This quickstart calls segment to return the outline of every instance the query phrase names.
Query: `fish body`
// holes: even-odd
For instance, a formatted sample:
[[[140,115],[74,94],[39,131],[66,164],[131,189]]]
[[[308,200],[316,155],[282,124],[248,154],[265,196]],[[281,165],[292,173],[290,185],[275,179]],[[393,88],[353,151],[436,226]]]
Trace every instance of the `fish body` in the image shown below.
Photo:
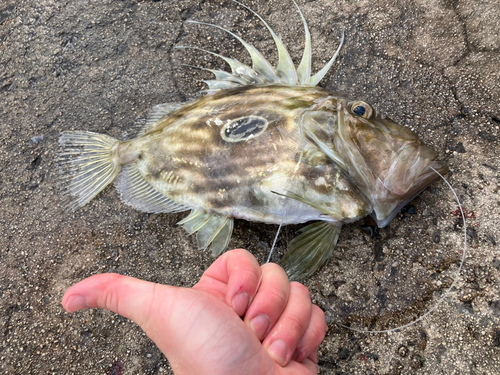
[[[234,218],[266,223],[285,224],[318,221],[304,228],[302,233],[292,241],[282,263],[292,279],[305,278],[317,270],[331,255],[342,225],[371,214],[380,227],[387,225],[399,210],[438,176],[431,168],[447,173],[446,163],[436,161],[437,153],[422,143],[416,134],[377,113],[370,105],[315,86],[331,66],[336,56],[316,75],[310,75],[310,38],[305,20],[300,12],[306,31],[306,49],[301,63],[296,70],[283,45],[266,23],[277,45],[280,59],[276,69],[253,47],[236,36],[246,47],[253,59],[253,68],[246,66],[235,60],[220,56],[231,66],[232,72],[213,71],[217,80],[207,82],[209,86],[208,95],[186,103],[167,103],[154,107],[142,132],[137,138],[122,142],[108,136],[87,132],[66,132],[61,135],[60,142],[63,147],[60,165],[64,175],[63,184],[72,209],[80,208],[114,180],[123,201],[142,211],[159,213],[191,210],[191,214],[179,223],[191,234],[196,233],[200,249],[209,247],[216,255],[225,250],[231,236]]]
[[[137,153],[136,166],[140,173],[154,188],[174,201],[192,209],[202,209],[225,216],[267,223],[301,223],[313,220],[324,220],[347,222],[366,216],[371,210],[362,198],[356,193],[356,189],[332,160],[313,147],[308,153],[317,159],[304,161],[308,145],[305,141],[302,148],[292,142],[291,136],[299,138],[301,119],[305,113],[325,106],[336,105],[336,99],[325,89],[294,86],[269,85],[265,86],[248,86],[224,91],[198,99],[172,113],[146,132],[142,137],[120,145],[128,153]],[[286,194],[291,191],[300,196],[305,196],[322,210],[296,200],[284,203]],[[241,131],[235,135],[235,126],[246,127],[246,133]],[[283,220],[285,207],[287,212]]]

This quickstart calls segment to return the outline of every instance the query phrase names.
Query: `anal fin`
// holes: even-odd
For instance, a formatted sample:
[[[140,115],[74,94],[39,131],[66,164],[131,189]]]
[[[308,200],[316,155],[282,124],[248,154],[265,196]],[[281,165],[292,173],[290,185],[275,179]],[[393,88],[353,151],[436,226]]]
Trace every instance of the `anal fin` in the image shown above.
[[[226,216],[214,214],[215,213],[206,213],[205,211],[198,209],[199,210],[194,210],[184,219],[177,224],[184,226],[182,227],[190,234],[196,233],[199,250],[205,250],[210,246],[211,252],[216,256],[220,255],[227,247],[232,234],[233,226],[233,219]]]
[[[293,239],[289,244],[289,248],[279,264],[284,268],[288,275],[290,280],[298,281],[309,277],[315,272],[329,259],[332,254],[341,231],[341,226],[327,222],[317,222],[307,226],[301,230],[301,234]]]
[[[120,195],[122,201],[140,211],[152,213],[158,213],[179,212],[188,210],[188,208],[173,201],[169,198],[158,191],[143,178],[135,164],[125,165],[115,181],[115,186]]]

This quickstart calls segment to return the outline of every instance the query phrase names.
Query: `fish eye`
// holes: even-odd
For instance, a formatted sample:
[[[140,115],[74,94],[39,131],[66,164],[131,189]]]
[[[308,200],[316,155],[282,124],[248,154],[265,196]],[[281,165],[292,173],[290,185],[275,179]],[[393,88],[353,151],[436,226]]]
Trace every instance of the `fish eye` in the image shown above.
[[[356,101],[351,104],[351,111],[356,115],[360,117],[366,118],[370,118],[372,116],[373,112],[373,111],[372,107],[368,104],[364,102],[360,101]]]

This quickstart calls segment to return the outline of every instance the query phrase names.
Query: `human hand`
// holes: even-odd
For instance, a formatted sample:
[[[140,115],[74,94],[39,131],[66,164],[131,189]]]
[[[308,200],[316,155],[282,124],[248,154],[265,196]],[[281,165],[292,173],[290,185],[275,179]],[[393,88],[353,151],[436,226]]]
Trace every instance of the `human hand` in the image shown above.
[[[268,265],[258,292],[249,307],[250,300],[256,289],[263,269],[248,251],[239,249],[227,252],[220,257],[207,269],[198,283],[192,288],[182,288],[157,284],[115,274],[101,274],[90,277],[74,285],[65,293],[62,303],[67,312],[73,312],[86,308],[105,308],[132,320],[140,326],[166,356],[176,374],[239,374],[288,374],[301,375],[317,373],[317,348],[324,338],[327,327],[324,314],[320,308],[312,304],[308,290],[301,284],[294,282],[290,283],[284,270],[274,263]]]

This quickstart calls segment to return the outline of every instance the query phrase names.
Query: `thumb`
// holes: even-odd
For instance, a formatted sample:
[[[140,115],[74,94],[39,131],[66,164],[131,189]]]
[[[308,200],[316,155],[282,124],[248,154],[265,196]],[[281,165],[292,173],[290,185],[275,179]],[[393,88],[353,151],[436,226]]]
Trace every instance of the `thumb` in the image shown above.
[[[251,332],[231,307],[210,294],[190,288],[181,288],[157,284],[115,274],[100,274],[88,278],[74,285],[65,293],[62,303],[67,312],[72,312],[87,308],[105,308],[132,320],[138,324],[168,358],[174,370],[181,369],[187,374],[200,373],[206,374],[211,372],[197,370],[202,369],[215,369],[226,361],[231,367],[245,365],[258,354],[261,358],[263,352],[260,343],[256,338],[248,344],[248,337]],[[238,371],[223,372],[218,370],[217,374],[234,374]]]
[[[69,312],[73,312],[87,308],[105,308],[132,320],[146,331],[151,319],[160,308],[169,311],[168,307],[164,305],[173,299],[167,298],[169,294],[176,294],[176,288],[169,286],[157,284],[125,276],[109,273],[111,274],[101,274],[92,276],[72,286],[65,294],[62,301],[63,308]]]

